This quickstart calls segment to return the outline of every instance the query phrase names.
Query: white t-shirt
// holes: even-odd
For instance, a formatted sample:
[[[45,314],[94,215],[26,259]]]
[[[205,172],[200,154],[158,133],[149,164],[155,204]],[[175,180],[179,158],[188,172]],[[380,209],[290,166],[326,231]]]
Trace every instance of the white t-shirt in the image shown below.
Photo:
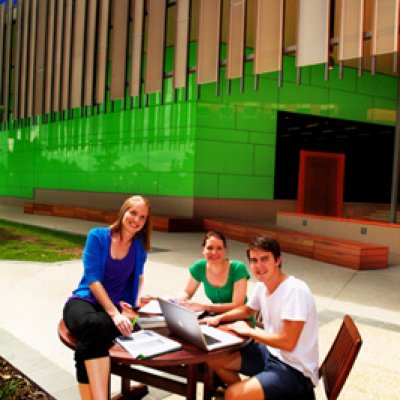
[[[278,358],[285,363],[301,371],[305,376],[310,378],[315,386],[318,384],[318,368],[319,364],[318,353],[318,324],[316,308],[314,300],[310,290],[306,283],[290,275],[286,280],[281,283],[271,295],[269,294],[266,286],[262,283],[258,282],[247,304],[252,309],[261,311],[264,326],[264,330],[268,333],[278,333],[283,330],[283,320],[301,321],[305,321],[305,323],[297,344],[293,351],[287,351],[269,346],[267,346],[270,353]]]

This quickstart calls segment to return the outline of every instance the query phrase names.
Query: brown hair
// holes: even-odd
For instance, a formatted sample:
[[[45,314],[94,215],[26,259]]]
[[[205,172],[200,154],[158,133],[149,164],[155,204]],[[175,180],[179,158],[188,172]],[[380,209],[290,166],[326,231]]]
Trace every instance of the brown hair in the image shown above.
[[[221,233],[217,231],[208,231],[205,235],[202,242],[202,246],[203,248],[206,244],[207,240],[211,237],[215,237],[223,242],[224,247],[226,248],[226,240],[225,236]]]
[[[137,232],[137,237],[141,240],[144,247],[146,251],[149,251],[151,247],[150,243],[152,226],[151,222],[151,206],[149,200],[143,196],[139,195],[133,195],[124,201],[118,213],[117,218],[110,226],[111,232],[116,233],[122,234],[122,224],[123,218],[125,214],[131,207],[137,203],[143,202],[147,205],[148,209],[148,215],[145,223],[141,231]]]
[[[257,249],[263,250],[271,253],[276,261],[281,257],[281,253],[280,246],[278,241],[270,237],[264,235],[260,235],[252,239],[248,245],[247,252],[246,250],[248,259],[250,259],[250,250]],[[279,266],[281,269],[281,264]]]

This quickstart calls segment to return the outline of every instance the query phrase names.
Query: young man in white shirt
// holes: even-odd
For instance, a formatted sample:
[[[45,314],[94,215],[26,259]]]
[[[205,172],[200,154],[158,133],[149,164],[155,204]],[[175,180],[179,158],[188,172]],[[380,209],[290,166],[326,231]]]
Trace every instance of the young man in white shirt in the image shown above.
[[[210,325],[217,325],[222,322],[238,321],[228,326],[234,331],[243,336],[254,340],[242,349],[220,360],[210,361],[209,365],[213,368],[222,381],[228,385],[225,394],[225,399],[256,400],[260,399],[279,400],[287,399],[308,400],[315,399],[313,387],[318,383],[318,324],[315,303],[310,290],[305,282],[285,274],[281,269],[281,258],[279,242],[266,236],[258,236],[250,243],[247,250],[247,254],[254,276],[259,280],[248,303],[220,315],[203,320]],[[264,330],[254,329],[244,321],[257,312],[261,312]],[[242,380],[239,374],[249,376]]]

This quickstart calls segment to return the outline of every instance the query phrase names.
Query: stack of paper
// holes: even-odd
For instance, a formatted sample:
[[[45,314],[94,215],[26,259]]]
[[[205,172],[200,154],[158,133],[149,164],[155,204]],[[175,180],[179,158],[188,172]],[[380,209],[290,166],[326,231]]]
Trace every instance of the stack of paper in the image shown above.
[[[179,342],[175,341],[150,330],[139,330],[141,331],[134,332],[128,336],[119,336],[114,340],[123,347],[135,358],[146,358],[151,357],[165,353],[179,350],[182,346]]]
[[[138,319],[138,323],[141,329],[148,329],[153,328],[166,327],[166,322],[164,317],[162,316],[155,316],[153,317],[139,317]]]

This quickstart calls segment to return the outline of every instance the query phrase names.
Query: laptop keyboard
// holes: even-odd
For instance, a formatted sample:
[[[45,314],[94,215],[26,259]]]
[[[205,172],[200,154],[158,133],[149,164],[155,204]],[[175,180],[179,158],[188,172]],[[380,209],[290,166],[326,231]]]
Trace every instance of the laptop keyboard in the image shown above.
[[[211,345],[217,343],[218,343],[221,341],[209,335],[205,334],[203,334],[204,336],[205,342],[206,340],[207,345]]]

